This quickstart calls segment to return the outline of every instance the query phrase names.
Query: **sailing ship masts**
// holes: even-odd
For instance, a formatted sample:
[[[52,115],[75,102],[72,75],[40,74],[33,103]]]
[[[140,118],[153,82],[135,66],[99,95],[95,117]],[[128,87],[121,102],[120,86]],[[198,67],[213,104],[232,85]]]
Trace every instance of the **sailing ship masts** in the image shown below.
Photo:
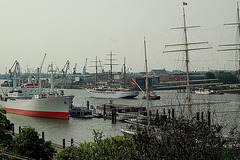
[[[96,89],[98,87],[98,83],[97,70],[98,69],[97,66],[98,68],[97,64],[98,60],[97,62],[97,55],[96,57],[96,62],[94,63],[96,63],[95,67],[96,71],[95,80]]]
[[[240,45],[240,43],[238,44],[228,44],[218,45],[221,46],[236,46]],[[221,51],[221,50],[220,49],[220,51]]]
[[[123,64],[124,70],[124,89],[126,86],[126,67],[125,62],[126,58],[124,56],[124,66]]]
[[[239,5],[237,1],[237,15],[238,29],[238,33],[239,37],[238,35],[238,42],[240,39],[240,23],[239,10]],[[238,52],[239,56],[238,63],[238,68],[237,72],[239,75],[240,77],[240,48]]]
[[[110,61],[110,63],[105,65],[110,65],[110,87],[112,87],[113,75],[113,65],[117,65],[118,64],[113,64],[113,60],[117,60],[112,58],[114,56],[112,55],[116,55],[112,53],[112,52],[111,50],[110,54],[107,54],[111,57],[109,59],[105,59]]]
[[[98,65],[98,62],[101,63],[101,61],[97,59],[97,55],[96,58],[96,60],[94,61],[90,61],[95,63],[95,65],[93,66],[88,66],[91,67],[95,67],[95,85],[97,89],[98,86],[98,67],[101,67],[101,65]]]
[[[212,49],[212,47],[205,47],[203,48],[194,48],[188,49],[190,48],[184,49],[175,50],[167,51],[162,52],[164,53],[175,52],[186,51],[184,52],[189,51],[199,50],[208,49]],[[185,46],[188,46],[188,44],[185,44]]]
[[[201,26],[185,26],[183,27],[169,28],[172,29],[184,29],[193,28],[197,28]]]
[[[223,25],[239,25],[240,23],[236,22],[234,23],[228,23]]]
[[[240,48],[228,48],[230,49],[226,49],[216,50],[219,51],[231,51],[235,50],[239,51],[240,49]]]
[[[218,46],[224,46],[222,47],[226,46],[224,47],[229,46],[239,46],[240,44],[239,45],[240,37],[240,24],[239,9],[239,5],[237,1],[237,22],[233,23],[223,24],[226,25],[237,25],[237,33],[238,37],[237,35],[236,40],[237,43],[236,44],[232,44],[220,45]],[[231,51],[235,50],[238,51],[238,56],[239,58],[235,61],[238,61],[238,67],[236,68],[237,70],[238,75],[240,75],[240,48],[230,48],[226,49],[221,49],[217,51]]]
[[[188,43],[188,45],[202,44],[208,44],[208,42],[195,42],[191,43]],[[187,45],[185,44],[171,44],[169,45],[165,45],[165,47],[176,46],[183,45]]]
[[[145,36],[144,39],[144,45],[145,59],[146,74],[146,93],[147,107],[147,115],[148,125],[148,129],[150,126],[150,115],[149,100],[149,95],[148,80],[148,74],[147,59],[146,49],[146,45]]]
[[[110,59],[110,87],[112,87],[112,78],[113,80],[112,73],[112,52],[111,50]]]
[[[186,22],[185,17],[185,12],[183,7],[183,13],[184,25],[184,29],[185,43],[185,47],[186,51],[185,49],[186,57],[186,64],[187,80],[187,84],[186,88],[187,92],[187,96],[188,112],[188,117],[190,120],[191,116],[191,109],[190,94],[190,90],[189,75],[189,60],[188,47],[187,32]]]

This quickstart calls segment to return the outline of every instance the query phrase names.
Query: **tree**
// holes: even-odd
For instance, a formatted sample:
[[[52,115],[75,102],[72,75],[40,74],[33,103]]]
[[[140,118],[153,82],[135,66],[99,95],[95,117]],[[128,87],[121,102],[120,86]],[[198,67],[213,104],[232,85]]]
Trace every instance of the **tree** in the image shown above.
[[[82,143],[78,147],[74,146],[68,147],[56,155],[58,160],[72,159],[76,160],[81,159],[113,159],[117,160],[124,159],[144,159],[148,160],[155,159],[163,159],[167,160],[174,159],[223,159],[226,157],[231,157],[232,159],[236,159],[240,158],[239,139],[234,138],[230,141],[221,139],[221,126],[209,126],[207,122],[203,121],[198,121],[195,119],[189,120],[184,118],[180,118],[171,123],[164,123],[161,127],[160,135],[151,134],[147,129],[139,129],[136,134],[129,138],[123,136],[119,136],[102,139],[103,137],[101,132],[94,132],[94,142]],[[230,144],[239,144],[234,147],[226,148],[226,144],[230,142]]]
[[[13,147],[12,151],[16,154],[18,154],[24,156],[25,156],[36,159],[45,159],[43,160],[51,159],[56,151],[51,145],[51,142],[49,141],[44,141],[44,139],[40,138],[38,132],[35,131],[35,129],[29,126],[21,129],[21,134],[13,139]]]
[[[7,119],[6,114],[6,110],[2,109],[0,109],[0,146],[4,147],[8,147],[10,144],[12,140],[12,136],[8,134],[5,133],[5,130],[7,126],[10,126],[10,121]]]
[[[210,72],[206,72],[205,74],[205,78],[208,79],[216,79],[216,75],[215,77],[214,73]]]
[[[220,74],[216,77],[220,80],[218,81],[221,82],[225,84],[235,84],[239,82],[239,81],[236,75],[231,74],[233,73],[227,72],[225,73]]]
[[[5,127],[10,125],[10,121],[7,119],[6,114],[6,110],[2,109],[0,109],[0,159],[11,159],[6,155],[4,155],[4,154],[10,145],[12,140],[12,136],[8,134],[6,134],[4,130],[7,128]]]

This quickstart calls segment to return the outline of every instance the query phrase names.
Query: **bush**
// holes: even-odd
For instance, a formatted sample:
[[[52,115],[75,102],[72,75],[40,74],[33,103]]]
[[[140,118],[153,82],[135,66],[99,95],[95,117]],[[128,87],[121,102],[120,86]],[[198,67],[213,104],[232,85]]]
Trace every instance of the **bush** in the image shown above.
[[[29,127],[25,127],[21,129],[21,134],[13,139],[13,150],[12,148],[13,153],[28,157],[36,159],[43,159],[45,160],[52,159],[53,156],[56,151],[51,145],[51,142],[49,141],[44,141],[44,139],[39,138],[39,134],[36,132],[34,128]]]
[[[102,132],[98,132],[94,131],[94,142],[82,143],[77,147],[68,147],[64,150],[57,154],[57,159],[61,160],[66,159],[113,159],[117,160],[124,159],[167,159],[224,159],[224,157],[229,157],[237,159],[240,155],[239,148],[226,148],[227,141],[223,141],[219,135],[221,134],[221,126],[209,126],[207,122],[203,121],[198,121],[194,119],[190,120],[182,118],[180,118],[172,123],[165,123],[161,128],[161,133],[157,136],[152,134],[145,129],[138,130],[137,133],[130,138],[127,138],[123,136],[117,136],[115,137],[102,139],[103,137]],[[233,138],[231,142],[238,142],[239,139]]]

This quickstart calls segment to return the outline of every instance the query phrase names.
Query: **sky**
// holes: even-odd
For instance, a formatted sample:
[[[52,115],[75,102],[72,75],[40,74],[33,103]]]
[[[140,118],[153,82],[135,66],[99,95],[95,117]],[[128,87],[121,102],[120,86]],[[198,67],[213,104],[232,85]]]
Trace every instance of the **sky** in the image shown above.
[[[35,69],[41,66],[45,52],[47,55],[43,65],[43,72],[47,72],[47,66],[52,63],[61,70],[68,59],[70,63],[69,73],[73,71],[73,66],[77,63],[77,72],[81,73],[87,57],[87,72],[95,72],[93,67],[96,56],[104,64],[108,64],[109,54],[111,51],[115,54],[113,71],[121,71],[124,57],[126,57],[126,65],[129,72],[143,72],[145,68],[144,65],[144,48],[143,39],[146,38],[147,56],[149,70],[153,69],[180,70],[185,70],[183,53],[163,53],[164,50],[168,50],[165,45],[170,44],[183,43],[183,30],[173,30],[170,28],[183,26],[183,0],[20,0],[0,0],[0,74],[4,74],[13,64],[16,59],[21,64],[22,72],[26,71],[27,67]],[[224,26],[225,23],[236,22],[237,0],[184,0],[188,3],[184,8],[186,15],[186,21],[187,25],[198,25],[202,27],[188,30],[188,38],[189,42],[207,41],[213,49],[207,50],[202,50],[190,52],[190,71],[209,70],[231,70],[236,69],[235,61],[236,53],[232,52],[218,52],[219,44],[229,43],[235,39],[235,34],[234,27],[230,27]],[[109,70],[109,66],[104,66],[105,71]]]

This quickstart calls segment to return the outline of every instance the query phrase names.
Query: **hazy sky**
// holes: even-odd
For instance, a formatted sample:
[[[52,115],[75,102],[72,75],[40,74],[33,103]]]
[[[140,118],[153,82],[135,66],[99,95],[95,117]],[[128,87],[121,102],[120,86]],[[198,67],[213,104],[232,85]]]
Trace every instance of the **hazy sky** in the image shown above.
[[[47,55],[42,72],[46,72],[47,65],[52,62],[60,69],[64,66],[65,62],[69,59],[71,66],[70,72],[77,62],[77,72],[81,72],[85,63],[85,59],[88,58],[87,66],[92,66],[96,56],[105,64],[110,62],[105,60],[111,51],[116,54],[115,58],[118,65],[114,67],[114,71],[120,71],[123,63],[123,58],[126,57],[126,65],[134,72],[144,71],[144,57],[143,38],[146,37],[147,45],[147,53],[149,66],[149,70],[166,68],[168,70],[184,69],[183,60],[184,58],[182,53],[163,53],[166,44],[183,43],[182,30],[172,30],[169,28],[182,26],[183,22],[183,9],[182,0],[0,0],[0,73],[5,73],[7,68],[9,69],[16,59],[20,64],[23,72],[27,69],[27,64],[32,68],[36,68],[40,66],[45,52]],[[208,41],[213,50],[190,52],[190,70],[236,69],[234,59],[236,54],[233,52],[217,52],[219,43],[228,43],[235,38],[234,27],[227,27],[222,24],[236,21],[236,12],[237,0],[185,0],[189,4],[184,7],[186,12],[187,25],[200,25],[201,28],[193,29],[189,30],[189,42]],[[94,68],[87,67],[87,71],[94,72]],[[104,66],[105,70],[108,70],[109,66]]]

